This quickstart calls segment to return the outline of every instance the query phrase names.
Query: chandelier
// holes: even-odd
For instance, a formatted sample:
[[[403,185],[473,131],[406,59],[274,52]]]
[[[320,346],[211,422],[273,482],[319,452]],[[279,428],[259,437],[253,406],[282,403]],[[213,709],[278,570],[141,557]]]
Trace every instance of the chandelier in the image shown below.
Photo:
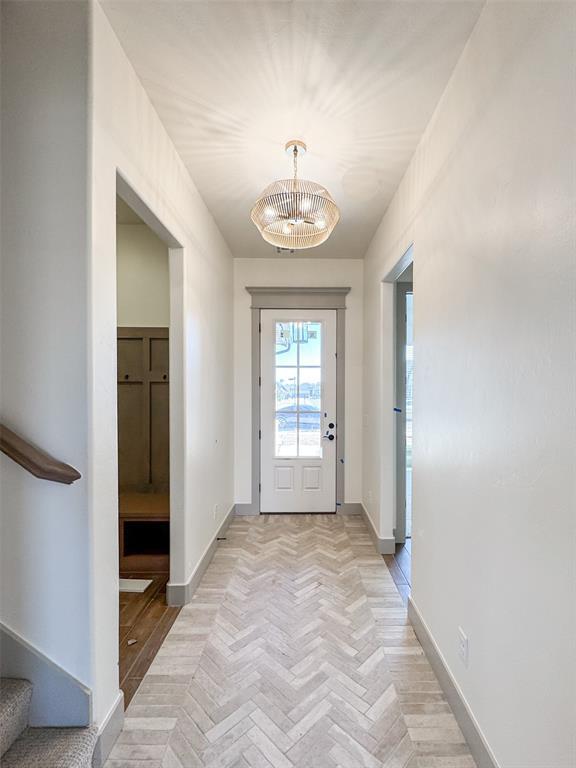
[[[310,248],[320,245],[328,239],[340,218],[340,212],[335,202],[327,190],[319,184],[297,178],[297,163],[299,154],[305,154],[307,148],[303,141],[293,140],[286,143],[286,151],[293,156],[294,175],[292,179],[279,180],[274,182],[267,187],[256,202],[251,212],[251,218],[265,241],[279,248],[292,250]]]

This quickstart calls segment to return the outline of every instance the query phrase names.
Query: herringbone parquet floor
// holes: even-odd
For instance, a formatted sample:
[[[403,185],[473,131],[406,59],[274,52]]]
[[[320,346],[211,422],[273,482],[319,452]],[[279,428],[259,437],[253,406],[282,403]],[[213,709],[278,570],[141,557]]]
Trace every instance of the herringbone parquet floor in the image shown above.
[[[107,768],[395,768],[476,768],[436,679],[407,620],[406,611],[382,558],[376,553],[361,516],[292,516],[235,517],[192,601],[181,612],[126,713],[125,727],[108,761]]]

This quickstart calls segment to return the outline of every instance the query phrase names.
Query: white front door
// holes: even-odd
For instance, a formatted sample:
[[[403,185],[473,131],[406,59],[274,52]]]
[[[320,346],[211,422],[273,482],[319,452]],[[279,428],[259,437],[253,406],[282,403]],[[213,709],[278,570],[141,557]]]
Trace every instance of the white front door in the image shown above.
[[[261,310],[261,513],[283,513],[334,512],[336,507],[336,310]]]

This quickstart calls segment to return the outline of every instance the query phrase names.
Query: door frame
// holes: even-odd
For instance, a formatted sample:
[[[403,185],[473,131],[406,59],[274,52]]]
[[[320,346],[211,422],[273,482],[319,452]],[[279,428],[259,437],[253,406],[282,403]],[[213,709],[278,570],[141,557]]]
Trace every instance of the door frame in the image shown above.
[[[169,460],[170,474],[170,579],[167,586],[167,604],[181,606],[182,602],[177,591],[185,569],[187,552],[182,543],[185,539],[186,516],[185,512],[187,495],[185,465],[185,380],[186,376],[184,330],[185,326],[184,275],[184,246],[155,213],[123,172],[116,168],[115,194],[124,200],[162,241],[168,250],[170,305],[169,340],[169,434],[170,456]],[[114,358],[116,367],[117,327],[114,323]],[[115,387],[114,404],[114,417],[116,421],[117,395]],[[118,563],[119,542],[115,541],[115,556]],[[116,496],[116,514],[119,514],[118,496]],[[118,466],[117,451],[115,456],[116,470]],[[115,253],[115,270],[117,266],[117,258]],[[114,432],[117,438],[117,422]]]
[[[406,295],[413,292],[413,282],[396,282],[394,298],[395,304],[395,387],[396,417],[396,511],[395,539],[397,544],[404,544],[406,540],[406,414],[405,410],[406,394],[406,367],[404,353],[406,343],[407,321],[405,313]]]
[[[382,403],[382,421],[380,425],[380,439],[382,448],[389,446],[394,465],[391,472],[386,474],[386,482],[382,481],[380,501],[380,515],[384,515],[383,510],[391,510],[393,515],[392,536],[388,541],[388,553],[394,553],[394,544],[399,543],[398,528],[398,509],[401,496],[398,484],[398,453],[397,448],[398,422],[393,409],[397,406],[396,377],[397,364],[396,351],[396,310],[395,287],[400,277],[415,260],[414,242],[411,242],[406,249],[382,279],[382,286],[385,290],[381,295],[381,310],[387,321],[383,324],[380,351],[382,358],[382,376],[392,378],[392,385],[389,390],[392,399]],[[405,484],[405,477],[400,481]],[[387,521],[384,526],[390,525]],[[381,463],[381,473],[383,468]]]
[[[260,503],[261,467],[260,444],[260,396],[261,392],[260,383],[261,370],[260,359],[260,314],[263,309],[281,310],[324,309],[336,309],[336,441],[336,513],[344,513],[357,510],[346,509],[357,505],[346,505],[344,501],[345,495],[345,332],[346,297],[351,287],[322,288],[282,287],[256,287],[246,286],[246,290],[251,296],[252,392],[252,451],[251,504],[236,504],[235,513],[241,515],[261,515]]]

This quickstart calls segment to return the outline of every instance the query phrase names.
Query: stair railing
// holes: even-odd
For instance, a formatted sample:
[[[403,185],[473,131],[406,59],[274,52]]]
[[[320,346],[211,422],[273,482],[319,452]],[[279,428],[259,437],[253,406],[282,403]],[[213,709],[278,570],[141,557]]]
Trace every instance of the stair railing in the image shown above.
[[[4,425],[0,423],[0,451],[6,455],[37,478],[67,484],[71,484],[80,478],[81,474],[73,467],[56,459],[11,430]]]

